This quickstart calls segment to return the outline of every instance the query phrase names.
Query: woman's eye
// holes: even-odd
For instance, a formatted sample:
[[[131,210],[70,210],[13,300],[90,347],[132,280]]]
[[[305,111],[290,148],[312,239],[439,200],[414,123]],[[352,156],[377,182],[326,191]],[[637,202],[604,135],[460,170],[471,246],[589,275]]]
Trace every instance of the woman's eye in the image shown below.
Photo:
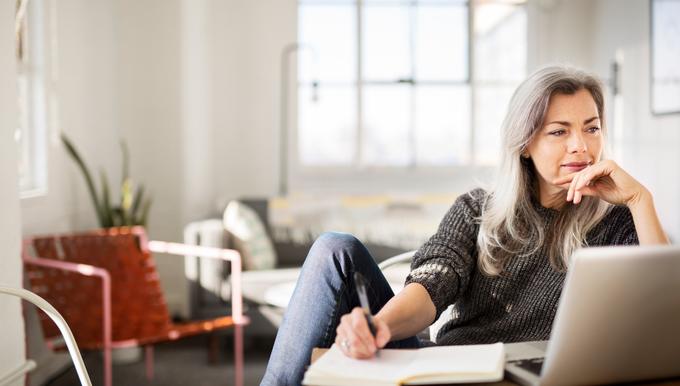
[[[566,133],[567,132],[563,129],[560,129],[556,130],[549,132],[549,135],[560,136]]]
[[[599,131],[600,129],[601,128],[594,126],[596,127],[591,127],[586,130],[590,133],[595,133]]]

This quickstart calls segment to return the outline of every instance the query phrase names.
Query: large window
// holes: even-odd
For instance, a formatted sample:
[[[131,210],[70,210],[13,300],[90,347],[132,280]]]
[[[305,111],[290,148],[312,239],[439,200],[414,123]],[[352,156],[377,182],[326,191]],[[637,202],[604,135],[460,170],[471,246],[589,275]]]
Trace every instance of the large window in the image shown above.
[[[526,10],[522,1],[404,0],[299,0],[298,37],[302,49],[298,50],[297,141],[297,163],[298,167],[371,168],[424,168],[487,164],[497,162],[500,124],[512,91],[525,75],[526,61]]]
[[[15,139],[18,143],[19,153],[19,176],[20,192],[23,198],[43,194],[47,188],[46,134],[47,128],[46,67],[45,20],[45,0],[16,0],[16,45],[17,67],[17,83],[19,114],[18,125],[15,132]]]

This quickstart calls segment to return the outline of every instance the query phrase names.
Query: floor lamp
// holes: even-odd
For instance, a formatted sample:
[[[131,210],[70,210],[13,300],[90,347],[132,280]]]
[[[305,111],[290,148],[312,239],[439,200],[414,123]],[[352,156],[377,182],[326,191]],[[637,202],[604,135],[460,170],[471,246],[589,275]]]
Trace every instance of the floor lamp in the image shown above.
[[[304,49],[309,50],[313,56],[314,69],[318,68],[318,55],[315,49],[311,46],[300,43],[289,43],[282,49],[280,59],[280,80],[281,84],[280,91],[280,111],[279,134],[279,143],[280,147],[279,154],[279,182],[278,193],[280,197],[285,197],[288,193],[288,119],[289,67],[290,55]],[[318,99],[318,85],[319,87],[318,77],[315,75],[312,82],[312,99],[315,103]]]

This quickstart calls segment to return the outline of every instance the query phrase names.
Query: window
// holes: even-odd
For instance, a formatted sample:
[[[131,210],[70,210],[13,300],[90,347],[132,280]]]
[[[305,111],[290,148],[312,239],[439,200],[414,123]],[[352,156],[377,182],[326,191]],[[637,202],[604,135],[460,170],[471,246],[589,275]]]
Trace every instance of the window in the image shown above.
[[[20,192],[23,197],[38,195],[46,192],[46,170],[47,166],[46,157],[46,138],[47,112],[45,90],[46,59],[45,57],[44,4],[43,0],[16,0],[16,44],[17,66],[17,84],[19,113],[18,126],[15,132],[15,139],[18,145],[19,152],[19,176]]]
[[[425,168],[491,164],[497,161],[500,125],[512,92],[526,74],[526,11],[523,1],[404,0],[299,0],[298,37],[302,49],[298,49],[297,126],[297,167],[372,168]]]

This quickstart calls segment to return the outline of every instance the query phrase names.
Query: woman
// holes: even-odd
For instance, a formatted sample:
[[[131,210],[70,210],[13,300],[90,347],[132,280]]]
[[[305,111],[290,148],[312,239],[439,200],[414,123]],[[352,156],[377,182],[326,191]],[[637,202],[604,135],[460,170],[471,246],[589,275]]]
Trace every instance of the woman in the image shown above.
[[[606,245],[664,244],[669,242],[662,229],[649,191],[614,162],[603,158],[605,130],[603,90],[595,77],[577,69],[561,67],[548,67],[535,72],[519,86],[512,98],[502,127],[503,141],[501,164],[495,185],[488,191],[476,189],[458,198],[441,223],[436,233],[416,253],[404,289],[395,296],[364,246],[352,236],[332,233],[321,236],[311,248],[275,343],[262,385],[296,385],[300,383],[313,347],[328,347],[335,342],[347,356],[368,359],[381,347],[414,348],[429,344],[416,338],[416,334],[433,323],[446,307],[454,303],[454,318],[440,329],[435,343],[441,345],[548,340],[557,307],[569,257],[578,247]],[[371,283],[368,289],[377,333],[373,338],[358,302],[352,277],[357,270]]]

